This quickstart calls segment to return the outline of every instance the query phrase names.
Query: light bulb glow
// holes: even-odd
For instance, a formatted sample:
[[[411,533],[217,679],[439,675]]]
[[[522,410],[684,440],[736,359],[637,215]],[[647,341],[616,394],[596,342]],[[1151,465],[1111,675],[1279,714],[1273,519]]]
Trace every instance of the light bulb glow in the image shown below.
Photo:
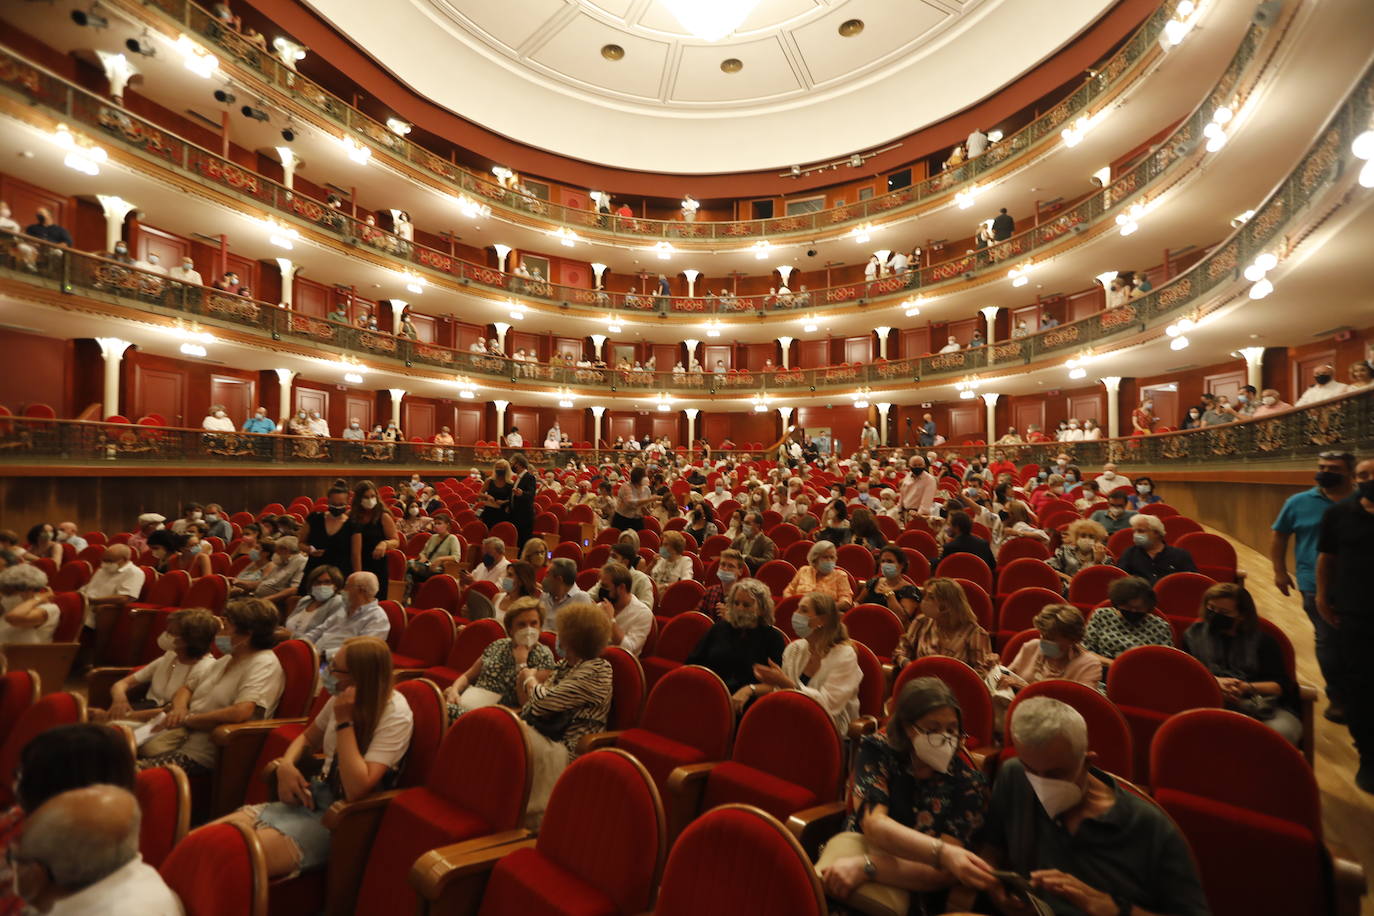
[[[1259,300],[1265,298],[1273,292],[1274,288],[1274,284],[1269,279],[1265,278],[1255,283],[1251,288],[1249,292],[1249,297],[1253,300]]]
[[[186,342],[180,345],[179,350],[183,355],[192,356],[202,358],[207,357],[207,349],[202,345],[196,343]]]
[[[1374,129],[1370,129],[1362,132],[1352,141],[1352,153],[1358,158],[1362,160],[1369,160],[1374,159]]]
[[[1187,337],[1179,335],[1173,339],[1170,344],[1171,349],[1175,351],[1180,351],[1188,347],[1190,343]]]
[[[344,374],[344,381],[351,384],[360,385],[365,381],[361,375],[353,372]]]
[[[1263,252],[1255,258],[1254,265],[1263,272],[1267,272],[1274,269],[1277,266],[1278,260],[1277,256],[1270,252]]]
[[[1221,133],[1209,139],[1205,147],[1206,151],[1213,153],[1220,151],[1226,145],[1228,137],[1223,133]]]
[[[1357,180],[1361,186],[1365,188],[1374,188],[1374,160],[1371,160],[1363,166]]]
[[[1070,370],[1069,379],[1081,379],[1086,377],[1087,371],[1085,368],[1080,367]]]

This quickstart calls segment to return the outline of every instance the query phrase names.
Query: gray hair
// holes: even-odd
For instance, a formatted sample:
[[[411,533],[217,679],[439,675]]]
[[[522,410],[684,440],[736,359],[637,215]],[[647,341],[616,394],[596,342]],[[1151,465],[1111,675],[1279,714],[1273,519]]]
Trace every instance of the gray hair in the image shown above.
[[[558,578],[570,587],[575,584],[578,571],[577,565],[572,559],[565,557],[556,557],[549,562],[549,574]]]
[[[488,537],[482,540],[481,546],[484,553],[498,553],[504,555],[505,551],[505,543],[500,537]]]
[[[727,609],[732,607],[731,600],[735,590],[743,590],[752,594],[759,608],[758,622],[760,626],[772,626],[774,622],[774,605],[771,592],[767,585],[760,580],[753,578],[745,578],[737,581],[725,596]]]
[[[836,550],[836,545],[832,542],[828,540],[820,540],[815,542],[808,552],[807,559],[808,564],[814,564],[819,557],[831,550]]]
[[[615,543],[630,543],[637,552],[642,546],[639,533],[634,529],[627,529],[620,532]]]
[[[27,591],[38,591],[48,586],[48,578],[44,571],[37,566],[25,563],[20,563],[0,571],[0,590]]]
[[[348,578],[348,583],[356,583],[362,586],[365,592],[371,596],[375,597],[379,590],[380,586],[379,580],[375,573],[363,570],[352,573]]]
[[[1088,746],[1088,736],[1086,722],[1078,711],[1064,702],[1049,697],[1037,696],[1018,703],[1014,712],[1010,726],[1011,736],[1016,747],[1042,747],[1057,737],[1066,738],[1075,756],[1080,758],[1086,753]]]
[[[1136,513],[1131,519],[1131,526],[1136,527],[1136,522],[1143,522],[1145,526],[1151,529],[1162,540],[1166,537],[1166,530],[1163,521],[1158,517],[1153,515],[1142,513]]]
[[[277,538],[274,542],[274,550],[284,550],[292,554],[298,553],[300,548],[298,538],[294,536],[287,535]]]
[[[110,794],[99,799],[96,804],[126,803],[129,819],[117,841],[108,831],[87,829],[89,819],[73,805],[42,806],[32,816],[18,843],[20,857],[45,864],[58,888],[71,892],[88,887],[110,875],[138,857],[141,820],[141,811],[134,796],[126,790],[113,786],[101,786]],[[85,794],[89,789],[77,789]]]

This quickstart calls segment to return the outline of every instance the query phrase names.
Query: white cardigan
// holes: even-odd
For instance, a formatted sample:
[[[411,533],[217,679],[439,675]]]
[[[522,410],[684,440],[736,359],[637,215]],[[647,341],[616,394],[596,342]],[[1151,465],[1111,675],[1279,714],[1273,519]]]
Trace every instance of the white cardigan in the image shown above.
[[[832,647],[822,660],[818,669],[806,685],[802,685],[802,673],[809,661],[810,645],[806,639],[798,639],[788,644],[782,656],[781,669],[798,686],[799,690],[817,699],[831,717],[841,737],[846,734],[849,725],[859,714],[858,692],[862,679],[862,672],[857,661],[857,654],[852,645],[842,644]]]

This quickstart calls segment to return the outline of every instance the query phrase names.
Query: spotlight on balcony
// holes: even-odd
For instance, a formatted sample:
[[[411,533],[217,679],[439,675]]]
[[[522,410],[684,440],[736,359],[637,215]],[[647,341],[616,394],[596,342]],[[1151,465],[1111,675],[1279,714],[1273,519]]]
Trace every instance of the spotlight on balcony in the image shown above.
[[[73,10],[70,15],[73,22],[79,26],[100,29],[109,28],[109,19],[97,13],[97,6],[93,3],[89,10]]]
[[[236,97],[227,87],[222,89],[217,89],[213,94],[216,101],[222,104],[230,104],[236,101]]]
[[[241,113],[244,117],[263,122],[269,121],[269,116],[264,110],[248,105],[241,106]]]
[[[150,35],[146,29],[140,37],[132,37],[126,40],[125,45],[129,51],[147,57],[152,57],[156,55],[156,48],[152,43]]]

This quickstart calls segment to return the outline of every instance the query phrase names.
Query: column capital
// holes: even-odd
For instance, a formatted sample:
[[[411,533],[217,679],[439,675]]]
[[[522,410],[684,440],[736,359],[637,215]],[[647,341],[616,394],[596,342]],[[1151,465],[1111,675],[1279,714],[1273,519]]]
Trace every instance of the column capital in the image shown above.
[[[117,361],[122,360],[124,353],[132,344],[131,342],[120,338],[110,337],[96,337],[95,340],[99,346],[104,359]]]
[[[393,400],[401,400],[408,393],[405,389],[395,388],[389,388],[387,389]]]
[[[785,348],[790,346],[790,344],[796,339],[789,336],[781,336],[776,339],[780,345]]]
[[[1257,365],[1262,363],[1265,347],[1247,347],[1238,351],[1243,357],[1248,365]]]
[[[590,335],[590,339],[597,348],[600,348],[604,343],[608,339],[606,335],[600,334]]]
[[[408,300],[395,299],[388,300],[393,311],[393,314],[398,320],[409,304]]]
[[[700,412],[699,408],[684,408],[683,413],[691,420],[695,420]]]
[[[794,408],[790,406],[778,406],[776,409],[785,422],[788,420],[792,414]]]
[[[980,312],[989,323],[994,320],[999,311],[999,307],[991,305],[981,308]]]
[[[302,160],[295,152],[294,149],[288,146],[278,146],[274,148],[284,169],[289,172],[295,170],[300,164]]]
[[[1108,391],[1114,394],[1118,392],[1122,378],[1115,376],[1109,376],[1098,379]]]
[[[1000,397],[1000,393],[990,392],[985,392],[980,395],[986,405],[990,406],[994,406]]]
[[[606,411],[607,407],[603,405],[591,405],[590,408],[596,418],[600,419]]]
[[[282,276],[283,280],[289,279],[301,270],[301,265],[296,264],[289,258],[278,257],[274,259],[278,266]]]
[[[682,275],[691,283],[694,283],[695,279],[701,275],[701,271],[689,268],[681,271]]]
[[[107,219],[117,219],[121,221],[132,211],[136,208],[135,204],[116,195],[103,195],[95,195],[102,208],[103,213]]]
[[[504,400],[494,400],[491,402],[498,412],[503,414],[509,405],[509,402]]]
[[[273,370],[276,374],[281,385],[290,385],[298,373],[294,370],[286,368],[276,368]]]
[[[886,415],[890,410],[893,405],[888,402],[881,402],[875,405],[880,413],[881,414]]]
[[[504,322],[496,322],[492,324],[496,330],[499,338],[502,336],[513,326],[508,323]]]
[[[879,326],[874,329],[877,334],[878,334],[879,338],[885,340],[893,329],[887,326]]]

